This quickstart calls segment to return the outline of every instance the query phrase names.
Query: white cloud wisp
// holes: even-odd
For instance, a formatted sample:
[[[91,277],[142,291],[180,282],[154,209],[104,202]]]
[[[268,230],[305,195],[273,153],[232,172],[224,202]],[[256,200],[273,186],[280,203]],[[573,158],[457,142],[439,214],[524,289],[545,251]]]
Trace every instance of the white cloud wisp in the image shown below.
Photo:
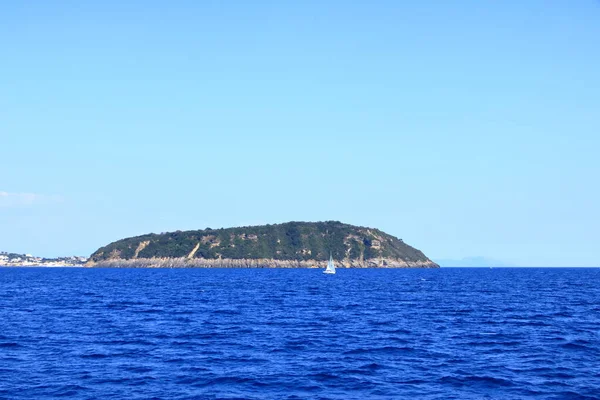
[[[32,193],[15,193],[0,191],[0,207],[7,207],[30,206],[38,204],[43,204],[61,202],[62,198],[59,196],[54,196]]]

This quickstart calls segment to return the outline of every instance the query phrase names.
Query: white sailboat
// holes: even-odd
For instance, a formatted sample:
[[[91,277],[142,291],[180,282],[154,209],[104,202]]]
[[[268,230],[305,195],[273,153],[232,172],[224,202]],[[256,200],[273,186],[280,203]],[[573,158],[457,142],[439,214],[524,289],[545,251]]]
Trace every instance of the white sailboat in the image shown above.
[[[326,269],[323,272],[323,273],[328,274],[335,274],[336,272],[336,270],[331,253],[330,254],[330,258],[327,265]]]

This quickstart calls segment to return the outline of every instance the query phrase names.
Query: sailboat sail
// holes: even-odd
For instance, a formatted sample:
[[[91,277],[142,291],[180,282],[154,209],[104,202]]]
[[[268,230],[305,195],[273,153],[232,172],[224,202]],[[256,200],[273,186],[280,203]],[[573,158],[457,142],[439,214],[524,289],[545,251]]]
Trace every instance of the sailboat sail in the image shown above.
[[[330,258],[329,260],[326,269],[322,272],[329,274],[335,274],[336,270],[333,260],[332,256],[330,253]]]

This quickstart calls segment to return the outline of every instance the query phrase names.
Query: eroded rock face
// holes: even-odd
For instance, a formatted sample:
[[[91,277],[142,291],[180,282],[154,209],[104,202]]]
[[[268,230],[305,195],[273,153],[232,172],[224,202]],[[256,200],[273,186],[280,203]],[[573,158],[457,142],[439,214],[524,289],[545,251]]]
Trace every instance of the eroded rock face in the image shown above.
[[[134,268],[325,268],[327,262],[312,260],[304,260],[300,261],[294,260],[256,259],[216,259],[186,258],[159,258],[113,259],[96,262],[90,261],[85,265],[89,267]],[[358,260],[343,260],[335,262],[338,268],[438,268],[440,266],[429,260],[425,261],[408,261],[385,258],[371,259],[362,261]]]

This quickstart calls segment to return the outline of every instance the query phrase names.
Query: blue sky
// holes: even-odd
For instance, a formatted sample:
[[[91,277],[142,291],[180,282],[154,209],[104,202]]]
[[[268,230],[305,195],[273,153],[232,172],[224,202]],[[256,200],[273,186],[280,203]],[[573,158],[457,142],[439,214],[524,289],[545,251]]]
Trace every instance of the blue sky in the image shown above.
[[[49,255],[88,254],[100,246],[123,237],[151,232],[283,222],[291,220],[335,220],[379,228],[404,239],[436,260],[483,256],[517,265],[598,266],[600,195],[598,153],[600,149],[600,3],[592,0],[468,1],[354,1],[253,2],[241,1],[106,1],[98,2],[47,1],[6,3],[0,6],[0,250]]]

